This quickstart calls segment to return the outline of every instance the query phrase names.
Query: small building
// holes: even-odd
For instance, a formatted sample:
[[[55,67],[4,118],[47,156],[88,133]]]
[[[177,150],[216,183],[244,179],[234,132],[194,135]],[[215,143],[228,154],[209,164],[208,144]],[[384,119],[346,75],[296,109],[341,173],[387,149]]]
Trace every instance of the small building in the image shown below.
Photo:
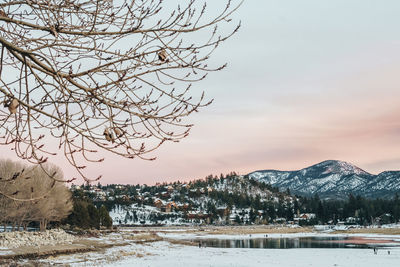
[[[159,199],[156,199],[154,202],[154,206],[160,210],[161,210],[163,205],[164,205],[163,201]]]
[[[347,225],[348,224],[352,224],[357,223],[358,219],[354,217],[347,217],[346,220]]]
[[[315,219],[316,218],[316,214],[314,213],[302,213],[304,214],[300,214],[299,219],[300,220],[304,220],[308,221],[312,219]]]
[[[170,184],[167,188],[167,192],[171,193],[175,190],[174,189]]]
[[[172,202],[168,203],[165,207],[165,212],[166,212],[168,213],[173,211],[178,208],[178,207],[175,202]]]
[[[228,207],[224,206],[219,206],[221,207],[217,207],[217,211],[218,215],[222,218],[225,218],[230,215],[230,211]]]
[[[178,209],[182,211],[187,211],[189,208],[190,207],[189,204],[186,203],[178,205]]]
[[[166,191],[165,191],[161,193],[161,197],[165,198],[169,198],[170,197],[170,193]]]

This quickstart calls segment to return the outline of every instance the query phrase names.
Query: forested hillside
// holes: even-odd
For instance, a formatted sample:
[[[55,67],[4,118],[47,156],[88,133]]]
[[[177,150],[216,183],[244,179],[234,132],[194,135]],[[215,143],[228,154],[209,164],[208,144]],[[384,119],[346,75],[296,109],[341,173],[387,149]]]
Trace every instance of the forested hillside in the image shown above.
[[[257,180],[231,173],[225,176],[221,174],[219,177],[211,175],[203,179],[185,183],[179,182],[158,184],[153,186],[141,185],[120,185],[72,186],[73,194],[84,194],[91,199],[97,207],[104,205],[109,210],[115,224],[139,225],[146,224],[188,224],[197,223],[220,224],[259,224],[284,223],[304,225],[317,224],[378,224],[396,222],[400,220],[400,201],[398,195],[390,199],[370,199],[350,194],[343,200],[323,200],[317,195],[310,197],[292,195],[289,189],[281,193],[278,188]]]

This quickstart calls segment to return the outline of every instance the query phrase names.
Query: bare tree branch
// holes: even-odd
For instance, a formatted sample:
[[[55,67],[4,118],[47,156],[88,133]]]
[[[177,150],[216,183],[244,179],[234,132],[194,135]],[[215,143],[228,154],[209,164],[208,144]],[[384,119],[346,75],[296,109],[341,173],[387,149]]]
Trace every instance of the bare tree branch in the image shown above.
[[[0,142],[4,145],[12,146],[18,156],[32,163],[41,164],[60,150],[86,181],[93,181],[83,173],[87,162],[100,162],[104,159],[95,154],[100,150],[106,150],[126,158],[155,159],[146,155],[167,141],[178,142],[189,135],[192,124],[186,122],[188,116],[211,103],[203,95],[192,91],[191,83],[203,80],[209,72],[221,70],[226,66],[208,67],[209,57],[217,47],[238,30],[239,26],[232,28],[230,32],[219,30],[229,24],[231,15],[241,5],[232,6],[231,1],[227,1],[220,12],[211,17],[207,12],[214,13],[200,0],[181,1],[185,4],[171,10],[160,0],[141,0],[137,1],[119,0],[99,0],[95,1],[75,0],[37,0],[17,1],[5,0],[0,5],[0,101],[4,103],[4,109],[0,109]],[[58,150],[45,144],[51,139],[58,139]]]

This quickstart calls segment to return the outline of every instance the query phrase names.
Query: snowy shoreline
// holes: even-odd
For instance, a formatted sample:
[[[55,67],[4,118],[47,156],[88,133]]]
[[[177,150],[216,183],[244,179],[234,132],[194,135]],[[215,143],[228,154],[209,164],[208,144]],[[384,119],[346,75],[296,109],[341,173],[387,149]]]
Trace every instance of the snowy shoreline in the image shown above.
[[[87,252],[80,252],[68,255],[61,255],[34,261],[43,264],[71,266],[160,266],[168,267],[187,266],[255,266],[277,265],[282,267],[325,266],[357,266],[370,267],[383,266],[387,267],[397,266],[400,261],[400,247],[386,247],[379,250],[379,254],[375,255],[371,249],[343,248],[328,249],[324,248],[305,248],[275,249],[249,248],[220,248],[214,247],[200,248],[194,243],[187,242],[187,240],[211,239],[245,240],[263,238],[272,239],[276,238],[329,237],[357,237],[366,238],[368,242],[380,243],[384,240],[390,240],[394,242],[400,242],[400,235],[364,234],[345,233],[337,234],[314,232],[303,232],[285,233],[283,227],[279,233],[271,233],[271,229],[266,228],[264,233],[243,234],[244,230],[251,231],[260,231],[260,228],[250,226],[246,229],[231,227],[229,231],[238,230],[238,233],[221,234],[221,228],[189,227],[121,228],[118,232],[103,234],[96,238],[90,238],[86,240],[95,241],[102,244],[110,244],[125,243],[121,246],[110,246],[102,250]],[[17,263],[26,263],[30,260],[18,260]],[[4,256],[7,248],[2,247],[1,250]]]
[[[140,243],[131,243],[127,246],[110,248],[104,253],[90,253],[64,256],[60,256],[50,261],[53,264],[68,264],[72,266],[152,266],[175,267],[197,266],[201,267],[210,266],[220,266],[224,267],[233,266],[265,266],[298,267],[312,266],[319,267],[329,266],[352,267],[373,267],[380,266],[391,267],[397,266],[400,261],[400,248],[398,247],[380,249],[376,255],[372,249],[359,249],[355,248],[337,249],[314,248],[274,249],[234,248],[200,247],[183,243],[170,242],[167,240],[184,240],[197,234],[188,234],[170,233],[161,231],[156,234],[164,238],[164,240],[144,244]],[[292,238],[310,236],[333,236],[332,234],[310,233],[296,233],[292,234],[268,234],[268,238],[279,238],[284,236]],[[223,238],[230,239],[245,237],[241,235],[210,235],[206,234],[201,237]],[[112,238],[123,238],[122,235],[132,232],[125,229],[120,236],[114,234]],[[378,240],[388,237],[374,234],[370,236]],[[263,234],[254,234],[250,238],[259,238]],[[144,232],[135,231],[138,236]],[[106,240],[112,237],[102,237]],[[396,239],[400,236],[391,236]],[[86,260],[82,264],[82,259]]]
[[[71,235],[60,229],[55,229],[42,232],[32,232],[20,231],[8,232],[0,233],[0,247],[7,248],[15,248],[27,246],[55,246],[59,244],[71,244],[76,238],[72,235]]]

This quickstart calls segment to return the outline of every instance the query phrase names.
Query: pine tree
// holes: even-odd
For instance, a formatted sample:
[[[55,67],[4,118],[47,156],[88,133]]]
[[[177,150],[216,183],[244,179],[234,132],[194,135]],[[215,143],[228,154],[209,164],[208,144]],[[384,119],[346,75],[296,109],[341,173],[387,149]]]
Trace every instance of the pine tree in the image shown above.
[[[87,210],[89,215],[89,224],[90,228],[94,228],[99,229],[100,227],[99,213],[96,207],[91,203],[90,202],[87,206]]]
[[[112,226],[112,220],[107,209],[104,205],[102,205],[99,210],[99,213],[100,225],[107,228],[111,228]]]
[[[85,229],[89,227],[90,225],[90,219],[89,214],[87,208],[87,203],[83,201],[79,200],[74,200],[73,210],[66,220],[66,223],[70,224],[72,226],[76,226]]]
[[[322,221],[320,222],[325,222],[325,210],[323,205],[321,201],[319,201],[317,210],[316,215],[318,220]]]

